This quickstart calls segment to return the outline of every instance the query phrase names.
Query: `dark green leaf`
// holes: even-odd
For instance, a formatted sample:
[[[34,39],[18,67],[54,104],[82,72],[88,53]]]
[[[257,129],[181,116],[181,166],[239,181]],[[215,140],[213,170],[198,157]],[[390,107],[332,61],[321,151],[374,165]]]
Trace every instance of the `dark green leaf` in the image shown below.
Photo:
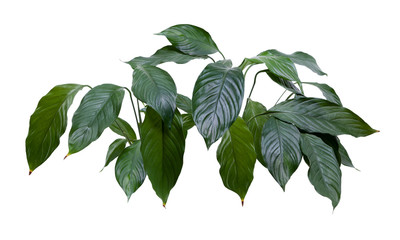
[[[270,110],[274,116],[280,119],[294,124],[301,129],[310,132],[314,132],[327,133],[333,135],[348,134],[357,137],[366,136],[378,131],[373,129],[357,115],[348,109],[323,99],[302,97],[282,102],[270,109]]]
[[[195,125],[191,114],[182,114],[183,128],[183,129],[187,131],[188,130],[190,129]]]
[[[337,139],[339,146],[339,152],[341,159],[341,164],[346,166],[349,167],[355,168],[346,149],[345,148],[341,143],[338,137]]]
[[[130,125],[129,123],[128,123],[124,120],[120,118],[117,118],[112,124],[110,127],[111,130],[117,134],[126,138],[130,143],[134,143],[132,142],[137,139],[136,135],[133,129]]]
[[[179,94],[178,93],[176,100],[176,106],[180,109],[186,112],[187,113],[191,114],[192,112],[192,103],[191,99],[183,95]]]
[[[247,99],[247,104],[244,110],[243,115],[243,119],[246,121],[247,125],[251,132],[253,136],[253,141],[258,161],[266,167],[265,162],[263,159],[261,148],[261,135],[264,124],[268,119],[269,117],[266,115],[259,115],[267,111],[266,107],[260,103],[256,101],[252,101],[251,99]]]
[[[193,119],[200,133],[204,138],[208,148],[223,135],[226,130],[231,126],[238,116],[242,103],[244,91],[244,79],[242,71],[238,67],[233,68],[230,60],[220,61],[214,63],[208,64],[202,72],[195,83],[192,100]]]
[[[170,191],[174,186],[180,174],[183,163],[183,157],[185,146],[185,141],[181,115],[176,111],[170,128],[165,127],[159,115],[150,107],[148,107],[144,121],[141,127],[142,142],[141,151],[145,169],[156,193],[162,200],[164,205],[166,204]]]
[[[73,154],[82,150],[92,142],[98,139],[104,130],[112,124],[118,117],[124,96],[124,88],[111,84],[104,84],[95,87],[88,92],[81,101],[80,105],[74,114],[72,121],[72,126],[69,135],[69,154]]]
[[[67,124],[67,112],[77,92],[85,86],[76,84],[65,84],[56,86],[52,89],[44,96],[40,100],[33,114],[31,115],[30,120],[28,135],[26,139],[26,152],[30,173],[38,167],[48,159],[54,150],[58,147],[60,138],[65,132]]]
[[[224,134],[217,150],[217,158],[220,165],[220,169],[219,171],[225,187],[233,191],[239,195],[242,201],[243,201],[250,185],[253,179],[253,172],[256,159],[256,155],[253,143],[252,135],[245,122],[242,118],[238,117],[232,126]]]
[[[103,167],[107,167],[109,164],[111,162],[121,154],[125,148],[127,141],[126,139],[116,139],[115,141],[111,143],[108,149],[108,153],[107,151],[105,166]]]
[[[187,54],[197,56],[202,56],[212,54],[220,51],[212,39],[209,33],[203,29],[196,26],[191,25],[187,24],[179,24],[166,29],[157,35],[164,35],[171,43],[175,47],[181,51]]]
[[[304,155],[306,155],[310,164],[308,175],[310,181],[314,186],[315,190],[320,194],[330,199],[334,209],[338,204],[340,199],[341,189],[341,171],[333,150],[330,146],[326,144],[318,137],[314,135],[310,134],[301,134],[301,149]]]
[[[291,176],[297,169],[301,161],[300,138],[300,133],[294,125],[283,122],[273,117],[271,117],[264,125],[262,132],[261,143],[261,147],[264,161],[269,171],[282,188],[284,191],[286,183],[287,183]]]
[[[128,62],[127,62],[134,70],[137,66],[144,65],[149,65],[156,66],[163,63],[170,62],[174,62],[178,64],[183,64],[195,59],[204,59],[208,57],[206,56],[192,56],[184,53],[180,51],[176,48],[172,46],[165,46],[157,51],[150,57],[136,57]]]
[[[140,151],[141,141],[140,140],[132,142],[133,144],[124,149],[120,156],[118,158],[115,167],[115,175],[118,182],[121,187],[124,191],[129,200],[132,194],[141,186],[144,181],[146,177],[146,173],[144,169],[142,156]]]
[[[134,70],[133,77],[132,86],[132,90],[135,96],[141,101],[146,103],[159,113],[163,120],[168,126],[171,124],[176,106],[176,102],[177,92],[176,87],[174,81],[170,75],[165,71],[157,67],[148,65],[142,65],[144,66],[139,66]]]
[[[336,94],[335,90],[328,85],[327,84],[323,84],[312,82],[302,82],[305,84],[309,84],[314,86],[320,89],[320,90],[328,101],[335,103],[340,106],[342,106],[342,104],[338,95]]]
[[[293,93],[298,94],[302,94],[300,90],[290,81],[285,79],[285,78],[280,77],[274,74],[268,69],[266,72],[271,79],[278,84],[287,90]]]

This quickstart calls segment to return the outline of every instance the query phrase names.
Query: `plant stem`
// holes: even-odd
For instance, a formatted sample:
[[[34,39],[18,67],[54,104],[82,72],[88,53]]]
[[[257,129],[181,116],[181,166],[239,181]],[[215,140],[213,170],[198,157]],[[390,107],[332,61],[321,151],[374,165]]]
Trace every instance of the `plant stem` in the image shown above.
[[[274,106],[278,104],[279,101],[287,91],[288,90],[285,90],[278,99],[274,105]]]
[[[135,118],[136,121],[139,134],[139,136],[141,136],[140,131],[140,127],[136,111],[135,106],[133,100],[132,94],[130,90],[129,89],[125,87],[125,88],[128,92],[130,97],[130,99],[132,106],[134,112]],[[140,115],[140,112],[139,113]]]
[[[220,53],[224,60],[226,59],[222,52],[221,51],[217,51]]]
[[[137,99],[136,98],[137,102],[137,107],[138,111],[139,119],[140,124],[142,124],[142,122],[140,110],[139,100]]]
[[[215,60],[210,56],[206,56],[213,61],[215,64]]]
[[[261,72],[265,72],[268,70],[266,69],[262,70],[259,71],[255,74],[253,84],[249,94],[248,99],[250,98],[254,89],[256,82],[256,81],[258,74],[263,73]]]

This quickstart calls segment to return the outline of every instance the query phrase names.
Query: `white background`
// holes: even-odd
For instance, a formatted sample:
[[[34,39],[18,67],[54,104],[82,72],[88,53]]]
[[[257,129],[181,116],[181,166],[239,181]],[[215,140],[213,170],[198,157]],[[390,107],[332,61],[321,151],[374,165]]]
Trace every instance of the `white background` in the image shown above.
[[[0,2],[0,63],[1,97],[0,223],[0,239],[274,239],[400,239],[399,226],[400,203],[399,190],[400,176],[398,100],[400,87],[399,70],[400,63],[399,10],[395,1],[257,1],[73,1],[14,1]],[[47,161],[29,177],[24,144],[28,129],[29,118],[41,97],[55,85],[66,83],[79,83],[93,85],[112,83],[130,87],[132,69],[122,62],[139,55],[147,56],[168,43],[164,37],[152,35],[168,27],[180,23],[190,23],[204,28],[210,33],[222,52],[237,65],[246,57],[251,57],[265,50],[274,48],[286,53],[301,50],[314,56],[328,77],[319,77],[307,69],[298,66],[300,78],[305,81],[325,82],[335,88],[345,106],[354,111],[381,132],[365,138],[342,137],[342,141],[359,171],[343,167],[342,199],[334,213],[328,199],[318,195],[308,181],[306,164],[302,163],[283,192],[264,167],[257,163],[253,181],[242,208],[238,195],[224,188],[218,172],[219,167],[215,157],[216,143],[208,152],[195,127],[189,133],[182,173],[171,193],[165,210],[147,180],[128,202],[114,177],[113,164],[101,173],[108,145],[117,137],[107,129],[100,139],[81,152],[62,160],[67,151],[67,132],[61,139],[60,146]],[[193,85],[199,73],[210,60],[197,60],[185,65],[165,64],[160,67],[169,71],[174,78],[179,92],[191,96]],[[276,85],[262,76],[252,98],[270,107],[283,91]],[[126,97],[121,115],[124,119],[134,120]],[[78,94],[69,114],[69,121],[83,95],[87,89]],[[246,84],[246,97],[251,85],[256,68],[248,73]],[[306,94],[320,96],[311,88],[306,88]]]

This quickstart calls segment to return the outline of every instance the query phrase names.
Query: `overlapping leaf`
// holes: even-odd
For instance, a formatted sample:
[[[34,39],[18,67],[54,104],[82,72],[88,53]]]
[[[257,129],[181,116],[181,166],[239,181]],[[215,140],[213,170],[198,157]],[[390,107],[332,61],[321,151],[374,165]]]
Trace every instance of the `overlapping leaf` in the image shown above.
[[[353,164],[347,151],[340,141],[338,137],[337,139],[339,146],[339,152],[341,159],[341,164],[346,166],[349,167],[355,168]]]
[[[137,139],[136,135],[133,129],[130,125],[129,123],[128,123],[124,120],[118,117],[112,124],[110,127],[111,130],[117,134],[124,137],[129,141],[127,142],[133,143],[133,141]]]
[[[268,69],[266,72],[271,79],[278,84],[287,90],[295,94],[302,94],[300,90],[290,81],[285,79],[285,78],[280,77],[274,74]]]
[[[192,103],[191,99],[181,94],[178,94],[176,100],[176,106],[180,109],[186,112],[187,113],[191,114],[192,112]]]
[[[115,159],[122,153],[125,148],[127,141],[126,139],[116,139],[115,141],[111,143],[109,147],[107,152],[105,166],[103,167],[106,167]]]
[[[335,90],[328,85],[326,84],[317,83],[313,82],[303,82],[303,84],[307,84],[312,85],[318,88],[323,94],[328,101],[335,103],[340,106],[343,106],[339,97],[336,93]]]

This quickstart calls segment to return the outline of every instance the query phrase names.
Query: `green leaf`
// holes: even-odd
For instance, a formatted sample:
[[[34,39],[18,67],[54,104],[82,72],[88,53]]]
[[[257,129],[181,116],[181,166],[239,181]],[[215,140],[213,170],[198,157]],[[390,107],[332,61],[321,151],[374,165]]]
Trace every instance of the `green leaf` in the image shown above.
[[[194,122],[191,114],[182,114],[183,128],[183,129],[187,131],[188,130],[192,128],[195,124]]]
[[[244,198],[253,179],[253,172],[256,159],[256,155],[253,143],[252,135],[245,122],[241,117],[238,117],[232,126],[224,134],[217,150],[217,159],[220,165],[220,169],[219,171],[225,187],[233,191],[238,194],[243,202]]]
[[[212,54],[220,51],[212,39],[209,33],[203,29],[196,26],[191,25],[187,24],[179,24],[166,29],[156,35],[163,35],[169,40],[172,45],[184,53],[191,55],[198,56],[202,56]]]
[[[139,66],[134,70],[133,77],[132,86],[132,90],[135,96],[141,101],[146,103],[159,113],[165,123],[169,126],[173,118],[176,105],[177,90],[174,81],[170,75],[165,71],[157,67],[148,65],[142,65],[144,66]]]
[[[328,85],[327,84],[323,84],[312,82],[303,82],[303,84],[307,84],[312,85],[320,89],[320,90],[328,101],[335,103],[340,106],[343,106],[339,97],[336,93],[335,90]]]
[[[170,191],[175,185],[181,171],[183,163],[183,157],[185,146],[185,141],[184,132],[182,124],[182,117],[177,110],[175,114],[170,128],[165,127],[159,115],[150,107],[147,108],[145,119],[141,127],[142,142],[141,151],[145,169],[156,193],[162,200],[164,205],[166,204]]]
[[[128,123],[124,120],[118,117],[112,124],[110,127],[111,130],[117,134],[126,138],[130,143],[134,143],[132,142],[137,139],[137,137],[133,129],[130,125],[129,123]]]
[[[340,199],[341,189],[341,171],[333,149],[328,145],[323,142],[323,140],[316,136],[311,134],[301,134],[301,149],[304,155],[306,155],[309,162],[310,166],[308,173],[309,180],[313,184],[315,189],[319,194],[328,198],[332,201],[333,209],[338,205]]]
[[[103,131],[113,123],[118,118],[124,95],[124,88],[111,84],[102,84],[91,89],[84,97],[81,102],[72,119],[72,126],[69,135],[69,155],[80,151],[99,138]]]
[[[115,141],[111,143],[108,149],[108,153],[107,151],[105,166],[103,168],[108,166],[110,162],[111,162],[121,154],[125,148],[127,141],[126,139],[116,139]]]
[[[263,158],[268,169],[271,174],[283,189],[285,191],[285,186],[291,176],[297,169],[301,161],[302,154],[300,148],[300,133],[294,125],[283,122],[273,117],[271,117],[264,125],[262,130],[261,143]]]
[[[179,94],[178,93],[176,100],[176,106],[180,109],[186,112],[187,113],[191,114],[192,112],[192,103],[191,99],[183,95]]]
[[[124,149],[120,156],[118,158],[115,167],[115,173],[116,179],[119,184],[124,191],[129,200],[132,194],[141,186],[144,181],[146,177],[146,173],[144,169],[142,156],[140,150],[141,145],[141,141],[139,140],[133,142],[133,144]]]
[[[356,169],[353,164],[347,151],[343,145],[341,143],[338,137],[337,136],[337,140],[339,145],[339,152],[341,160],[341,164],[347,166],[347,167],[351,167]]]
[[[58,146],[60,141],[60,137],[64,134],[67,124],[67,112],[75,96],[85,85],[71,84],[57,85],[49,91],[46,95],[41,98],[34,112],[31,116],[30,119],[28,135],[26,139],[26,152],[30,173],[38,167],[48,159],[52,153]]]
[[[192,60],[197,59],[204,59],[208,57],[206,56],[192,56],[184,53],[180,51],[176,48],[172,46],[166,46],[158,50],[150,57],[136,57],[128,62],[127,62],[134,70],[137,66],[144,65],[149,65],[156,66],[163,63],[170,62],[174,62],[178,64],[184,64]]]
[[[249,129],[253,136],[253,141],[258,161],[266,167],[265,162],[263,159],[261,148],[261,135],[263,127],[265,123],[268,119],[268,115],[259,115],[267,111],[266,107],[260,103],[256,101],[252,101],[251,99],[247,99],[247,104],[244,110],[243,114],[243,118],[246,122]]]
[[[208,64],[201,73],[196,82],[194,88],[192,100],[193,119],[200,133],[205,140],[207,147],[208,148],[223,135],[226,130],[231,126],[238,116],[242,103],[244,91],[244,79],[242,71],[238,67],[232,68],[231,60],[227,60],[209,64]]]
[[[327,133],[333,135],[348,134],[357,137],[366,136],[378,131],[373,129],[363,120],[357,115],[348,109],[323,99],[301,97],[282,102],[270,109],[272,115],[284,121],[295,124],[299,128],[309,132],[314,132]]]
[[[266,72],[271,79],[278,84],[287,90],[291,92],[296,94],[300,94],[302,95],[301,91],[290,81],[285,79],[285,78],[280,77],[274,74],[268,69]]]

